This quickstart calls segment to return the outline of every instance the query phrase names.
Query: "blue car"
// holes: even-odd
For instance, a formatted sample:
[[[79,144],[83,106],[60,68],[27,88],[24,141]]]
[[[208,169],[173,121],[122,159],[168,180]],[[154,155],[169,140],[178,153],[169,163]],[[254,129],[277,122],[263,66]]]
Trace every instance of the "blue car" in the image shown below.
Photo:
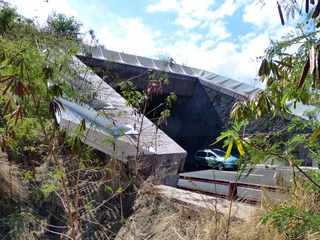
[[[219,149],[205,149],[203,150],[198,150],[195,155],[194,159],[195,163],[195,165],[200,166],[207,167],[211,167],[219,169],[219,170],[230,169],[236,170],[237,168],[237,162],[238,158],[234,156],[230,155],[226,160],[225,158],[226,152],[223,151]]]

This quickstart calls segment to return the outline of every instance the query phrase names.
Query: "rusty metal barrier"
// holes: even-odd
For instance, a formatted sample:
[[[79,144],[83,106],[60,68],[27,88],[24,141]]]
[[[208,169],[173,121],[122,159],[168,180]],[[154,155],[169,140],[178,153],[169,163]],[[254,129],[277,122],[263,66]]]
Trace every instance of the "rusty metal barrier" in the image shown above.
[[[180,179],[192,181],[197,182],[202,182],[215,184],[224,185],[229,187],[227,192],[229,193],[225,194],[221,194],[210,192],[209,192],[202,190],[196,190],[183,187],[178,187],[178,188],[190,191],[202,193],[209,195],[217,196],[219,197],[226,198],[229,200],[239,200],[237,192],[237,188],[240,187],[257,190],[266,190],[274,192],[285,192],[285,189],[277,186],[273,186],[254,184],[246,183],[239,181],[228,181],[217,179],[208,179],[195,177],[185,176],[180,176]],[[249,199],[242,199],[242,201],[250,203],[254,203],[254,204],[258,202],[257,200]]]

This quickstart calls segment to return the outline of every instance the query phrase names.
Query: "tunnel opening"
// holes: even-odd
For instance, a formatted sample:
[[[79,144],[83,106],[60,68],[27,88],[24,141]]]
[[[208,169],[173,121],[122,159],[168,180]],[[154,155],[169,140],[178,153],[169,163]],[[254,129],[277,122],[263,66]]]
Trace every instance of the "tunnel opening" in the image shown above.
[[[206,148],[222,148],[222,144],[211,145],[219,135],[224,126],[224,121],[220,119],[219,115],[205,93],[200,83],[196,88],[194,95],[190,96],[177,96],[176,100],[170,109],[170,116],[164,121],[159,121],[161,112],[165,109],[165,102],[169,94],[160,94],[152,97],[148,102],[145,116],[155,124],[177,143],[186,150],[187,156],[183,171],[192,171],[197,170],[193,161],[195,152],[198,150]],[[123,95],[119,87],[115,86],[114,88],[119,94]]]
[[[229,102],[225,103],[220,103],[221,93],[215,91],[214,99],[199,81],[200,80],[189,79],[182,76],[169,76],[170,88],[166,89],[161,93],[152,97],[148,103],[145,116],[154,123],[179,145],[187,151],[187,157],[183,171],[192,171],[196,170],[193,162],[195,151],[207,148],[222,148],[221,144],[211,146],[220,133],[225,127],[228,116],[224,114],[230,111],[230,106]],[[98,75],[121,95],[125,97],[120,88],[119,83],[128,79],[134,79],[134,83],[138,91],[145,89],[148,79],[145,69],[134,68],[129,66],[124,67],[116,65],[106,65],[102,63],[99,65],[90,65],[94,72]],[[172,90],[177,95],[177,99],[170,110],[171,114],[166,120],[159,125],[158,120],[165,107],[164,102]]]

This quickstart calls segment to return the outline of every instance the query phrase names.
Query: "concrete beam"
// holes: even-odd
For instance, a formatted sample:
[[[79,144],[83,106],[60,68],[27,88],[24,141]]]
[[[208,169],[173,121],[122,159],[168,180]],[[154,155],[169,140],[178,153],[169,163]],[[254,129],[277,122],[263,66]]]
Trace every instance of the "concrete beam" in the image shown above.
[[[117,158],[126,161],[130,161],[136,153],[136,149],[139,148],[139,152],[145,157],[142,158],[145,163],[141,163],[142,166],[147,165],[152,165],[157,166],[157,169],[153,169],[153,172],[162,172],[160,177],[164,177],[168,174],[175,174],[181,169],[184,164],[185,158],[187,154],[185,150],[176,143],[161,130],[156,127],[149,119],[143,117],[142,129],[133,128],[141,134],[139,146],[138,145],[137,135],[124,135],[116,139]],[[67,78],[70,82],[81,95],[92,95],[96,99],[111,105],[113,108],[103,110],[103,114],[107,116],[117,126],[140,126],[140,118],[137,118],[136,111],[127,105],[126,100],[83,63],[78,58],[74,57],[72,65],[73,73]],[[87,144],[101,151],[110,155],[115,155],[112,145],[106,145],[103,140],[106,138],[106,133],[102,132],[98,129],[91,128],[87,133],[85,141]],[[71,133],[78,124],[67,119],[62,119],[61,126]],[[170,165],[172,160],[172,167],[166,171],[162,171],[165,165]],[[159,168],[161,171],[157,171]],[[150,174],[150,172],[145,174]]]

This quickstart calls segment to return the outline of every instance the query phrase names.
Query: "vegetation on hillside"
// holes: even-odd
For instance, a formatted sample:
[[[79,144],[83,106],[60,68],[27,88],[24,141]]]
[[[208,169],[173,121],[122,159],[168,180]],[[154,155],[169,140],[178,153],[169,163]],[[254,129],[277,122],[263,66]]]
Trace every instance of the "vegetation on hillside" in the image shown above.
[[[0,215],[0,238],[13,239],[85,239],[92,235],[98,235],[104,239],[113,238],[117,230],[130,212],[131,202],[135,193],[134,188],[137,181],[139,159],[142,154],[139,141],[145,115],[149,112],[148,105],[153,95],[159,94],[167,80],[166,75],[150,73],[150,83],[144,91],[138,91],[130,81],[122,84],[123,93],[129,95],[128,103],[136,109],[139,124],[135,174],[128,173],[127,167],[112,156],[107,156],[92,149],[83,143],[87,136],[87,123],[84,119],[70,135],[57,126],[54,115],[63,110],[60,97],[77,102],[88,102],[94,95],[83,94],[73,86],[73,82],[82,79],[79,75],[83,69],[74,70],[73,57],[80,49],[82,42],[80,31],[81,24],[73,18],[60,14],[54,14],[48,17],[47,24],[40,27],[35,22],[20,15],[9,5],[3,2],[0,6],[0,146],[1,180],[0,189],[4,194],[0,198],[0,205],[3,210]],[[158,126],[164,123],[170,112],[170,107],[176,96],[170,95],[161,106],[160,118],[156,121]],[[104,143],[114,146],[115,140],[111,135]],[[94,38],[94,32],[89,32]]]
[[[80,152],[72,152],[78,142],[74,140],[80,136],[69,139],[56,129],[53,114],[61,107],[56,98],[63,94],[67,96],[73,94],[70,85],[64,78],[69,72],[70,59],[78,50],[76,39],[77,24],[73,20],[61,15],[50,17],[47,27],[41,28],[32,21],[21,16],[7,4],[2,4],[0,11],[0,70],[0,88],[1,94],[0,101],[1,111],[0,140],[2,152],[6,152],[9,158],[2,163],[17,167],[17,176],[24,190],[28,196],[22,199],[10,189],[12,194],[9,198],[0,198],[5,210],[1,215],[1,238],[20,239],[37,239],[46,232],[69,235],[74,239],[79,227],[74,225],[78,220],[75,216],[73,202],[70,197],[66,175],[63,169],[61,158],[64,152],[70,145],[70,152],[66,157],[71,159],[77,157],[84,160],[88,157]],[[43,207],[51,201],[53,192],[59,189],[63,192],[60,196],[63,204],[55,204],[61,211],[60,216],[64,216],[58,226],[50,226],[50,218],[44,218],[47,214],[51,215],[50,210]],[[66,138],[64,147],[59,141],[58,136]],[[9,170],[9,175],[13,182],[16,178],[11,177],[13,171]],[[65,28],[61,29],[62,22],[67,22]],[[2,189],[9,186],[1,185]],[[16,183],[11,183],[10,188]]]
[[[295,31],[278,41],[273,42],[261,59],[262,62],[258,73],[260,78],[265,84],[265,89],[252,98],[235,104],[231,113],[231,117],[234,121],[234,126],[220,136],[217,141],[222,141],[230,148],[236,146],[240,154],[242,162],[245,166],[267,162],[282,162],[292,168],[293,180],[289,188],[290,196],[287,200],[275,205],[267,205],[265,214],[261,219],[261,224],[270,224],[277,229],[283,239],[307,239],[311,236],[318,240],[320,231],[320,213],[319,209],[320,183],[320,170],[308,171],[300,167],[308,160],[319,164],[320,149],[319,145],[320,135],[319,107],[320,99],[319,93],[320,81],[320,58],[319,25],[320,1],[287,1],[278,1],[278,7],[281,23],[286,24],[292,16],[298,23]],[[251,121],[270,115],[274,118],[279,117],[286,120],[289,124],[284,124],[279,131],[261,132],[250,133],[246,132],[246,125]],[[296,107],[301,108],[301,103],[309,106],[310,110],[300,117],[293,117],[292,110]],[[295,12],[299,15],[294,17]],[[304,7],[305,11],[300,10]]]
[[[62,96],[75,101],[83,98],[66,79],[74,74],[71,64],[72,57],[78,52],[82,40],[79,33],[81,25],[75,19],[59,14],[49,16],[46,26],[40,27],[31,20],[19,15],[15,9],[6,4],[0,4],[0,162],[0,188],[1,192],[0,237],[6,239],[76,239],[85,238],[83,228],[89,235],[99,230],[105,239],[112,238],[119,224],[107,219],[109,225],[99,223],[107,217],[101,214],[103,208],[108,208],[120,215],[122,222],[126,217],[123,208],[123,201],[131,201],[125,193],[133,188],[134,177],[123,174],[125,167],[113,159],[108,159],[82,143],[86,135],[86,122],[82,121],[73,134],[69,135],[57,127],[53,117],[55,112],[60,111],[62,106],[58,99]],[[320,102],[319,90],[320,84],[320,59],[319,24],[320,2],[308,0],[302,2],[306,10],[295,32],[272,44],[262,59],[259,75],[266,85],[265,89],[251,99],[236,103],[231,114],[234,125],[217,139],[228,145],[228,155],[234,147],[239,151],[241,161],[244,167],[269,160],[286,163],[291,166],[294,178],[288,192],[290,197],[286,201],[279,203],[265,202],[265,213],[256,221],[252,223],[266,239],[319,239],[320,227],[320,170],[308,171],[301,167],[306,158],[319,162],[320,123],[317,108],[308,113],[304,119],[292,117],[289,106],[294,106],[301,103],[318,106]],[[130,81],[120,84],[121,92],[127,99],[129,105],[135,108],[142,129],[144,115],[149,113],[148,105],[154,96],[161,93],[163,84],[168,80],[166,76],[151,72],[149,78],[150,82],[144,91],[138,91]],[[286,119],[290,123],[277,132],[246,133],[246,126],[249,122],[269,115]],[[233,230],[229,231],[231,220],[218,220],[216,215],[213,221],[210,217],[195,223],[198,226],[203,223],[207,229],[197,235],[187,232],[191,236],[204,236],[219,239],[210,228],[211,221],[221,225],[225,231],[219,237],[226,239],[236,236]],[[300,9],[297,2],[288,0],[279,2],[278,7],[281,22],[285,24],[289,20],[284,18],[285,9],[291,14]],[[176,97],[172,93],[162,105],[157,127],[165,123]],[[98,200],[83,199],[81,194],[89,189],[100,195]],[[139,147],[140,135],[138,135],[136,161],[141,155]],[[111,207],[120,204],[120,214]],[[108,143],[113,145],[114,139],[109,139]],[[255,240],[261,237],[253,234]],[[112,204],[106,205],[113,200]]]

